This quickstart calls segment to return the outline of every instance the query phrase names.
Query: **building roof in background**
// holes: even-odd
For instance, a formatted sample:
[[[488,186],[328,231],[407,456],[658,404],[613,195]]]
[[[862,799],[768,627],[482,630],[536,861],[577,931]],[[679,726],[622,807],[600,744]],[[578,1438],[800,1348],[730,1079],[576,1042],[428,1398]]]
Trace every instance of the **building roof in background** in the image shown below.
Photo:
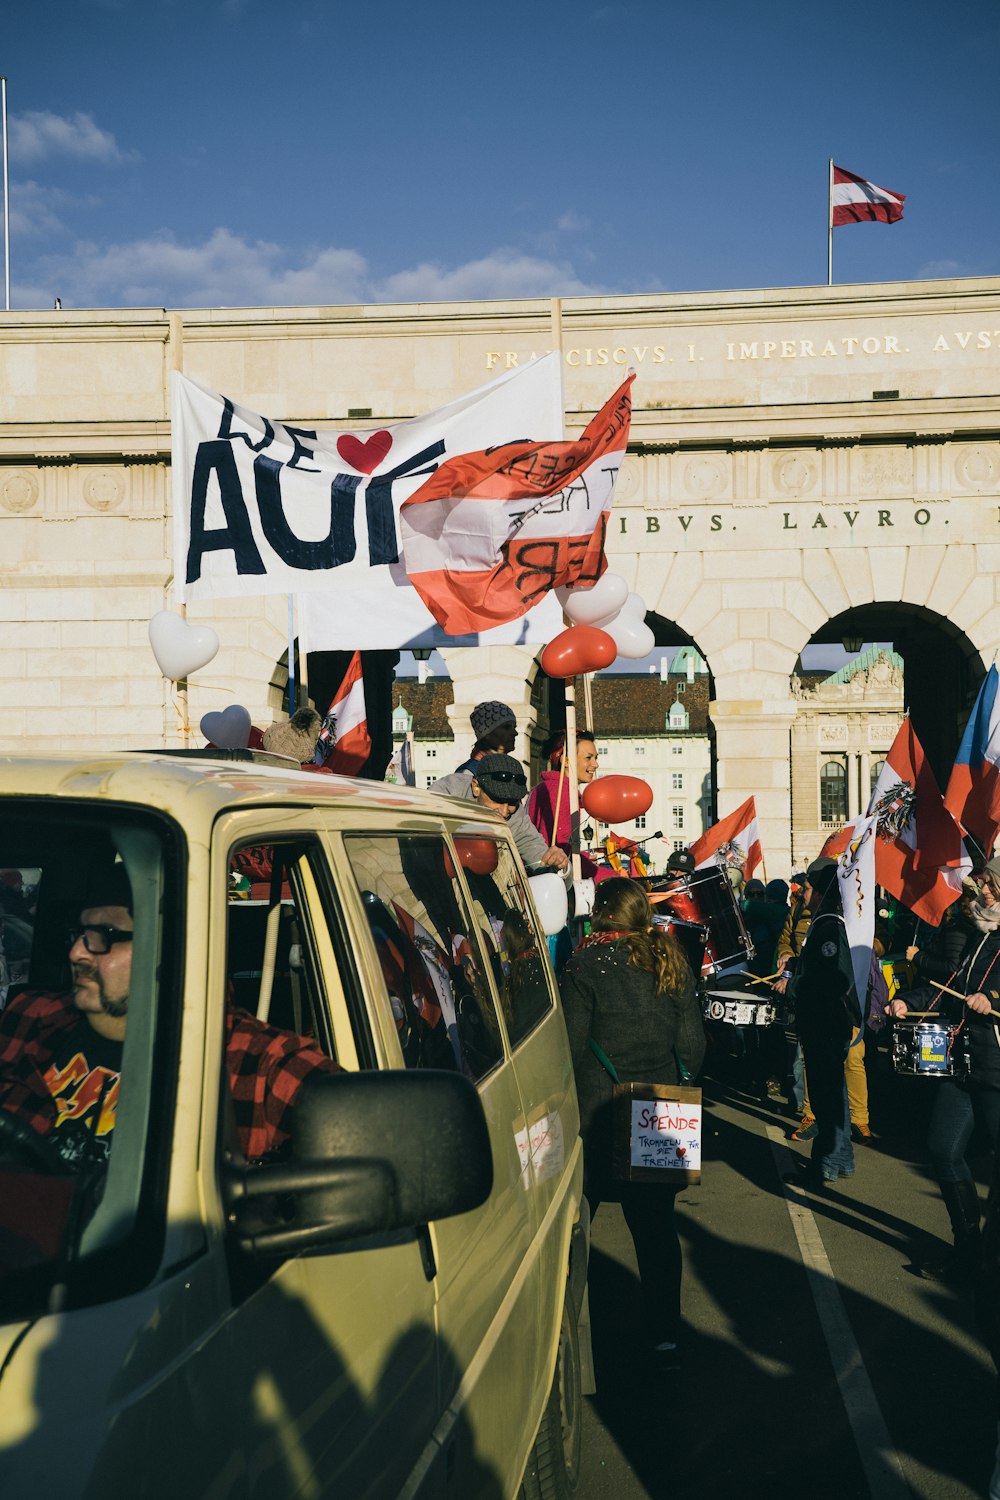
[[[415,679],[397,679],[392,689],[392,709],[401,703],[413,719],[413,729],[416,737],[426,739],[453,739],[452,729],[446,710],[454,701],[453,683],[450,678],[433,678],[422,684]]]
[[[902,673],[904,669],[904,660],[896,651],[888,650],[876,644],[847,663],[840,670],[822,679],[830,683],[847,682],[859,672],[869,670],[883,656]]]

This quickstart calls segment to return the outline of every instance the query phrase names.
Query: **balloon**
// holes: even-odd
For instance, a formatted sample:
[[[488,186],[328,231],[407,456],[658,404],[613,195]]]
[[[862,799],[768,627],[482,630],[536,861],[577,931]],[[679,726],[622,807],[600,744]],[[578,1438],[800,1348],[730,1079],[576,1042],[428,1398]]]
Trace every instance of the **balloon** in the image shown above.
[[[583,673],[592,672],[612,664],[617,653],[615,641],[603,631],[587,625],[576,625],[563,631],[545,646],[540,658],[541,667],[550,677],[567,678]]]
[[[637,618],[643,621],[647,611],[645,601],[638,593],[630,592],[619,613],[619,618]]]
[[[490,875],[497,869],[499,855],[496,842],[490,838],[456,837],[455,844],[461,864],[473,873],[479,875]]]
[[[583,789],[581,800],[586,811],[601,821],[609,824],[626,822],[646,812],[652,804],[653,794],[651,787],[642,778],[620,775],[609,775],[596,778]]]
[[[529,876],[528,882],[542,929],[546,936],[551,936],[561,931],[566,924],[568,913],[568,895],[566,886],[561,876],[551,873]]]
[[[595,897],[595,880],[591,878],[582,878],[574,882],[574,916],[579,917],[588,916],[592,914]]]
[[[627,583],[621,575],[608,571],[592,586],[587,588],[575,587],[560,592],[565,615],[576,624],[599,626],[606,620],[613,619],[625,604],[628,597]]]
[[[250,713],[241,705],[232,705],[222,711],[207,712],[200,721],[200,730],[207,740],[220,749],[248,748],[251,727]]]
[[[220,649],[219,637],[211,627],[191,625],[173,612],[164,610],[156,613],[149,622],[148,632],[150,644],[158,666],[165,677],[176,681],[185,678],[211,661]]]
[[[655,635],[640,617],[622,614],[618,618],[607,625],[606,632],[613,640],[617,648],[617,654],[630,659],[643,658],[655,649]]]

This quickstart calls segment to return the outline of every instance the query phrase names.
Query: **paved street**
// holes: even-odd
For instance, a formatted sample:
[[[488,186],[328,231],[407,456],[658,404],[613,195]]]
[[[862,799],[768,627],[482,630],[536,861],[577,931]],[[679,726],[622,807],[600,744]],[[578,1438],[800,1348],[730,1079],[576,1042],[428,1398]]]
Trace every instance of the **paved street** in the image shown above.
[[[876,1144],[856,1147],[857,1174],[820,1198],[785,1187],[780,1175],[809,1147],[785,1144],[788,1121],[774,1101],[762,1104],[743,1088],[736,1063],[716,1057],[706,1091],[707,1159],[702,1184],[680,1195],[678,1213],[685,1254],[683,1374],[674,1387],[645,1378],[641,1354],[641,1311],[630,1238],[617,1206],[604,1205],[595,1221],[590,1289],[599,1392],[586,1401],[582,1495],[588,1500],[636,1500],[640,1497],[765,1496],[801,1499],[960,1500],[986,1495],[995,1438],[995,1396],[992,1364],[976,1337],[970,1306],[947,1288],[914,1275],[913,1262],[950,1239],[945,1209],[925,1168],[923,1143],[935,1082],[894,1076],[881,1057],[871,1100]],[[978,1162],[984,1194],[986,1162]]]

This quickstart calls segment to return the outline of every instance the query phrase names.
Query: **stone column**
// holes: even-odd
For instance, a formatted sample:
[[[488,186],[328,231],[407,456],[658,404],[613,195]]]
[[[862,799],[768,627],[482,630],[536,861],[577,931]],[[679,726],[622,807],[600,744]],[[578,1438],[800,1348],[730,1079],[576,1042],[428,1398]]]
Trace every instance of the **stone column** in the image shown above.
[[[498,700],[508,705],[516,715],[518,732],[514,754],[528,768],[530,761],[530,736],[535,724],[535,712],[531,704],[531,689],[538,669],[535,648],[521,646],[447,647],[441,651],[453,683],[454,701],[447,710],[455,738],[455,765],[460,764],[469,757],[474,740],[469,717],[477,703],[487,700]]]
[[[718,814],[720,818],[734,811],[749,796],[754,795],[764,856],[769,878],[786,878],[791,869],[790,732],[797,710],[796,702],[787,691],[767,699],[741,699],[727,692],[723,701],[721,683],[716,684],[720,697],[710,704],[710,716],[716,732]]]
[[[854,820],[858,816],[859,810],[858,756],[856,752],[849,750],[845,754],[846,768],[847,800],[847,820]]]

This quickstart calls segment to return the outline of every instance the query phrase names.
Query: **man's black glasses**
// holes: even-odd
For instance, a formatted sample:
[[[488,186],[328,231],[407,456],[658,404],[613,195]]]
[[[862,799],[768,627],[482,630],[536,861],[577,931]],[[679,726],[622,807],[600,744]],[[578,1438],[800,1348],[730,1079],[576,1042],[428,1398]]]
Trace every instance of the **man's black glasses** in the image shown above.
[[[134,935],[132,931],[126,930],[103,924],[87,924],[68,928],[67,934],[70,949],[77,941],[82,939],[86,951],[92,955],[97,956],[108,954],[115,943],[131,941]]]

